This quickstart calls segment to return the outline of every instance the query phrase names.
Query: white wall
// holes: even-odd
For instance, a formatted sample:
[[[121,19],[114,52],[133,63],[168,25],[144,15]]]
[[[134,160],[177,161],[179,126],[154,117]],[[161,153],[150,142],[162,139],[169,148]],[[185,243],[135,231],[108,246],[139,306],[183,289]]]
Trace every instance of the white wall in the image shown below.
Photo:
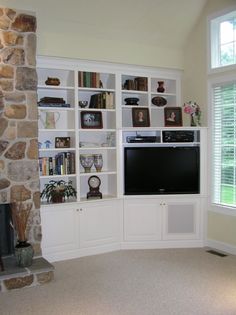
[[[95,1],[91,7],[91,1],[77,0],[73,2],[73,9],[66,1],[58,0],[0,0],[0,5],[18,9],[25,9],[36,12],[38,27],[37,31],[38,37],[38,42],[37,51],[38,55],[44,55],[95,60],[151,66],[169,67],[181,69],[183,65],[182,50],[176,49],[165,48],[160,44],[154,43],[153,45],[147,44],[144,36],[140,34],[140,40],[133,41],[132,37],[128,38],[124,34],[124,28],[117,28],[116,33],[108,38],[105,34],[102,24],[103,19],[109,18],[109,10],[104,5],[100,28],[94,29],[93,19],[98,19],[96,10],[96,6],[100,3]],[[88,22],[84,23],[77,20],[76,16],[76,11],[81,13],[81,9],[87,15]],[[128,22],[121,15],[121,22],[130,27],[135,28],[135,24]],[[124,0],[121,6],[125,12]],[[170,25],[171,20],[167,21]],[[157,31],[154,28],[153,32]]]
[[[214,13],[236,5],[236,0],[209,0],[198,22],[193,30],[185,47],[184,52],[184,66],[183,89],[183,101],[194,100],[200,105],[203,110],[203,121],[204,125],[207,125],[207,110],[208,106],[207,93],[207,81],[208,77],[207,70],[207,55],[208,51],[207,46],[207,17]],[[208,238],[216,241],[233,245],[236,246],[236,216],[225,215],[213,212],[208,212]]]

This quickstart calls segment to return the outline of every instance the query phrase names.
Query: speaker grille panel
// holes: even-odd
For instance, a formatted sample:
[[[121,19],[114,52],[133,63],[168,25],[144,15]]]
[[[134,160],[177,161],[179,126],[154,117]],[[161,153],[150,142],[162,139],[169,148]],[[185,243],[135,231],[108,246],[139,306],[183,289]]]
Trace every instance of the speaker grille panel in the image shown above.
[[[194,215],[194,205],[190,204],[188,205],[169,205],[168,208],[168,229],[167,233],[174,233],[172,234],[179,233],[193,233],[195,232]]]

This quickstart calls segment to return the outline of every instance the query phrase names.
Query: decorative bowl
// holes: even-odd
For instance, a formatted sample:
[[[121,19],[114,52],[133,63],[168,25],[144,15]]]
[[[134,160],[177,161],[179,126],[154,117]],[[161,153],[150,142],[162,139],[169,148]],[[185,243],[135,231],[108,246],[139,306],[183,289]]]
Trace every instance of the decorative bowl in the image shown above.
[[[84,108],[88,106],[88,101],[79,101],[79,106],[82,108]]]
[[[59,78],[53,77],[48,77],[46,81],[45,82],[46,85],[51,85],[56,86],[60,85],[60,81]]]
[[[123,100],[127,103],[124,105],[138,105],[139,98],[133,98],[135,97],[131,98],[126,98]]]
[[[152,100],[152,104],[157,106],[160,107],[165,106],[167,104],[167,100],[166,99],[162,97],[156,96],[157,97],[153,97]]]

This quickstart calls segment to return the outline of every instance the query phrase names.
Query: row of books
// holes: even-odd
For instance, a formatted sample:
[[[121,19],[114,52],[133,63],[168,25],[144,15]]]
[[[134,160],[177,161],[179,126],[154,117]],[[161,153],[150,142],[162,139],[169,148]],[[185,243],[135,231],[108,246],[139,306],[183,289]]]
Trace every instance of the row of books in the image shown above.
[[[110,109],[114,109],[114,93],[110,92],[102,92],[102,93],[91,95],[90,99],[89,108],[97,108]]]
[[[148,82],[147,77],[137,77],[132,80],[131,79],[127,79],[124,83],[123,88],[125,90],[133,90],[144,91],[148,91]]]
[[[71,152],[63,152],[58,154],[54,157],[40,157],[39,160],[39,164],[40,176],[59,175],[75,174],[75,153]]]
[[[89,72],[79,71],[79,78],[78,76],[79,83],[79,87],[97,88],[102,88],[102,83],[100,79],[100,73],[93,72]]]

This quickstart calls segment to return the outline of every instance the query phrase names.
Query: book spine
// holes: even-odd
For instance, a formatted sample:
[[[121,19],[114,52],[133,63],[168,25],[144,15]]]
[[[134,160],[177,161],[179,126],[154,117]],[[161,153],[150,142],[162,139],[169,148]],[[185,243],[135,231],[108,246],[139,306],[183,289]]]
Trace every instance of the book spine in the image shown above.
[[[75,153],[71,152],[70,165],[70,170],[71,174],[75,174]]]
[[[49,175],[53,175],[53,161],[52,157],[49,157]]]
[[[96,88],[99,88],[100,86],[100,73],[96,73]]]
[[[43,158],[39,157],[39,173],[41,177],[43,175],[42,164],[42,159]]]
[[[56,175],[57,174],[56,161],[55,157],[52,158],[53,171],[53,175]]]

